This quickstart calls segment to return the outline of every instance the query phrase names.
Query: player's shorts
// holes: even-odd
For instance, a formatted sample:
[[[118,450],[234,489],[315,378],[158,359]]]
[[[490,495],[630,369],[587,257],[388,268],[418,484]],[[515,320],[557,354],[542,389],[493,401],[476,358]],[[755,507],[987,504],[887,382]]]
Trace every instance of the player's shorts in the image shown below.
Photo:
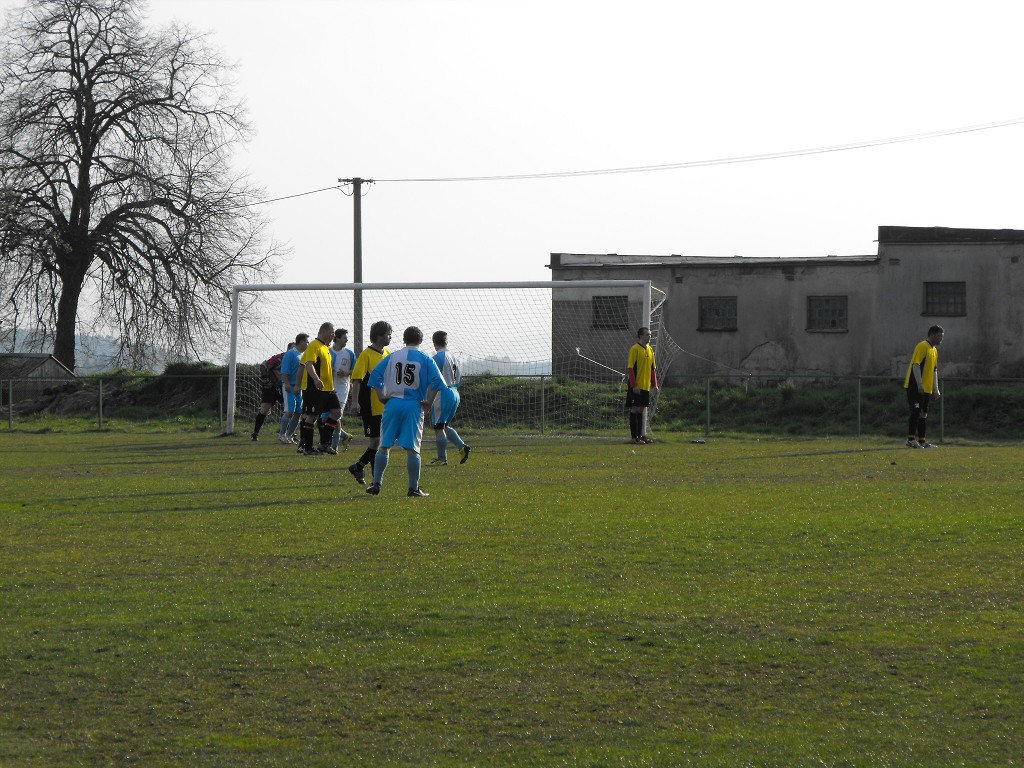
[[[381,435],[382,419],[382,415],[374,415],[366,411],[362,411],[361,417],[364,428],[364,436],[368,438],[379,438]]]
[[[916,385],[914,385],[906,388],[907,398],[911,411],[916,411],[920,413],[927,413],[930,400],[932,394],[925,392],[918,392]]]
[[[335,389],[339,399],[340,407],[344,410],[349,396],[351,380],[346,377],[340,381],[336,378],[335,383]]]
[[[302,413],[306,415],[316,416],[325,409],[321,404],[323,396],[328,394],[314,388],[303,390],[301,399]]]
[[[261,404],[267,404],[284,403],[283,388],[272,386],[267,387],[265,386],[261,388]]]
[[[460,396],[457,388],[451,388],[446,390],[441,390],[440,394],[433,402],[431,406],[431,419],[433,427],[436,430],[445,428],[453,419],[460,403]]]
[[[635,393],[631,387],[627,392],[626,403],[626,407],[634,407],[645,408],[650,406],[650,390],[642,390],[638,393]]]
[[[282,393],[282,399],[286,412],[291,413],[300,413],[302,410],[302,393],[294,388],[290,393],[285,390],[282,383],[281,391]]]
[[[422,439],[423,423],[423,408],[418,400],[402,398],[392,398],[386,403],[381,430],[381,447],[390,448],[396,444],[408,450],[419,452]]]

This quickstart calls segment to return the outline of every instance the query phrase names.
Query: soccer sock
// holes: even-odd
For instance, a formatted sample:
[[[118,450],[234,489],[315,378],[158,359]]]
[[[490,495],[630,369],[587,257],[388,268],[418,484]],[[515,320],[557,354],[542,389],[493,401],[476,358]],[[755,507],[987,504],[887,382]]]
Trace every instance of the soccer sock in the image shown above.
[[[286,436],[289,434],[288,430],[291,420],[291,414],[285,413],[282,417],[280,426],[279,431],[279,436]]]
[[[297,429],[301,420],[301,414],[296,412],[292,416],[290,420],[287,432],[287,437],[293,437]]]
[[[253,434],[258,434],[260,431],[266,419],[267,415],[262,412],[258,412],[255,419]]]
[[[631,438],[638,439],[640,435],[639,431],[638,420],[639,414],[631,412],[629,415],[630,424],[630,428]]]
[[[407,467],[409,482],[409,488],[414,489],[419,487],[419,482],[421,474],[421,458],[419,453],[410,452],[407,456]]]
[[[326,420],[322,420],[322,425],[320,431],[320,441],[322,445],[332,444],[333,436],[338,425],[337,421],[333,420],[329,416]]]
[[[307,450],[312,450],[314,437],[314,423],[303,420],[300,435],[301,443]]]
[[[445,428],[444,432],[448,439],[460,450],[464,448],[466,444],[451,426]]]
[[[367,465],[372,465],[374,462],[374,458],[378,449],[374,448],[367,448],[357,462],[361,467],[365,467]]]
[[[443,461],[447,461],[446,452],[448,441],[443,430],[436,433],[437,458]]]
[[[373,463],[373,480],[374,484],[379,485],[382,483],[382,479],[387,467],[389,460],[389,452],[379,449],[376,453],[376,459]]]

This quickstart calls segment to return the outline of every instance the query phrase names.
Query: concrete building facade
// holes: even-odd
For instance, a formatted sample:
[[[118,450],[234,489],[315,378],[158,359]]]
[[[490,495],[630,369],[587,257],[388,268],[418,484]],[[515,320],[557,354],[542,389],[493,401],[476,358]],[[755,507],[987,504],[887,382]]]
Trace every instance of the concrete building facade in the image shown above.
[[[646,279],[667,295],[662,309],[664,330],[687,354],[674,364],[669,376],[749,374],[769,376],[902,376],[914,345],[925,337],[928,327],[937,323],[947,330],[940,357],[940,371],[947,377],[1024,378],[1024,231],[881,226],[876,255],[776,258],[551,254],[553,280]],[[607,330],[594,327],[586,341],[594,349],[604,346]],[[561,338],[553,328],[553,352],[580,344],[580,339]],[[609,362],[621,364],[624,349]]]

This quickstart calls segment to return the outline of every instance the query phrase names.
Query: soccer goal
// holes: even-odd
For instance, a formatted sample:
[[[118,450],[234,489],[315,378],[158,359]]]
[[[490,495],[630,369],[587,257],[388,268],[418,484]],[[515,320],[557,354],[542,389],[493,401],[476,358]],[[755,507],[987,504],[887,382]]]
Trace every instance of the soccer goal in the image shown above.
[[[651,326],[656,345],[666,338],[660,322],[664,293],[642,280],[604,280],[490,283],[383,283],[303,285],[240,285],[233,288],[228,372],[227,433],[234,433],[237,420],[245,431],[259,406],[258,364],[283,350],[301,331],[313,338],[324,321],[349,330],[351,345],[356,354],[368,343],[371,323],[383,319],[393,326],[392,350],[401,348],[403,329],[414,324],[424,332],[423,350],[432,354],[431,336],[435,330],[448,331],[449,347],[462,361],[462,402],[457,419],[460,427],[548,434],[594,433],[623,428],[627,354],[639,326]],[[664,371],[670,361],[659,358],[659,367]]]

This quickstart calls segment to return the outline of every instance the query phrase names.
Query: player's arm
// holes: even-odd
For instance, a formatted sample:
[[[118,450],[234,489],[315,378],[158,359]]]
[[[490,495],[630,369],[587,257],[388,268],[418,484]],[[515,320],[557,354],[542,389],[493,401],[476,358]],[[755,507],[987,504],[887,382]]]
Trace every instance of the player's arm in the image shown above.
[[[657,374],[657,370],[656,366],[652,365],[651,372],[651,387],[653,391],[658,391],[660,388],[659,382]]]
[[[359,400],[359,394],[362,383],[361,379],[353,378],[351,384],[350,394],[349,398],[351,403],[350,412],[354,415],[359,415],[361,411],[361,408]]]
[[[635,344],[630,350],[627,365],[627,372],[629,379],[629,388],[635,392],[638,392],[637,377],[637,348]]]
[[[305,369],[307,376],[307,380],[313,382],[316,389],[321,390],[323,389],[323,382],[317,374],[313,360],[305,362]]]

